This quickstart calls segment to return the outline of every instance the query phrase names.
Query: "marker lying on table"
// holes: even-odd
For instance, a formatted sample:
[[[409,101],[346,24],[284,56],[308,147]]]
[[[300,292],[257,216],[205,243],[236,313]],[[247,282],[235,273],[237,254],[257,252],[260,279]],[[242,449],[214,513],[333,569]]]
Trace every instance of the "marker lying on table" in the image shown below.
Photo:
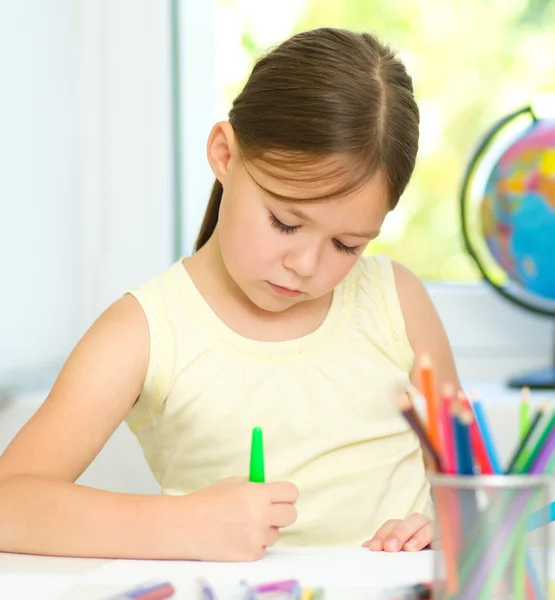
[[[432,598],[432,583],[419,583],[419,584],[388,590],[385,595],[380,597],[380,600],[428,600]]]
[[[299,581],[292,579],[289,580],[279,581],[266,583],[257,585],[252,588],[256,595],[263,594],[267,594],[273,592],[285,592],[292,593],[295,589],[300,587]]]
[[[111,597],[106,600],[164,600],[173,596],[174,596],[176,590],[173,585],[168,582],[153,584],[144,584],[120,594]]]
[[[249,481],[253,482],[264,483],[265,481],[264,457],[263,440],[263,435],[261,427],[255,427],[252,432],[251,454],[250,459],[250,470]]]
[[[214,591],[205,578],[201,576],[197,577],[197,581],[200,591],[202,600],[217,600],[216,595]]]

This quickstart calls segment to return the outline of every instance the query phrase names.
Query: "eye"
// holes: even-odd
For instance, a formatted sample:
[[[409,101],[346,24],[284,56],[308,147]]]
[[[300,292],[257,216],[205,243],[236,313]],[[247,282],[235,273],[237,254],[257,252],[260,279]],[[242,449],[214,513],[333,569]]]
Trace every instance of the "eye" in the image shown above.
[[[333,243],[336,249],[340,252],[350,255],[356,255],[359,251],[361,247],[360,245],[355,246],[353,247],[347,246],[338,241],[339,240],[333,239]]]
[[[290,226],[285,224],[276,218],[274,214],[270,212],[269,215],[269,219],[272,226],[277,229],[283,233],[290,234],[295,232],[300,226]]]

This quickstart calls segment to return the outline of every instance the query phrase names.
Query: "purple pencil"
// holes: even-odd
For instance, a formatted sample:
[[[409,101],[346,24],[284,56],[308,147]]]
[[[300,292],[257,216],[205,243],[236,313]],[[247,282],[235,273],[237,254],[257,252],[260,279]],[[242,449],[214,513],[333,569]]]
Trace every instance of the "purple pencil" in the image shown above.
[[[555,427],[551,432],[546,442],[541,449],[532,466],[532,472],[539,474],[544,472],[550,459],[555,451]]]

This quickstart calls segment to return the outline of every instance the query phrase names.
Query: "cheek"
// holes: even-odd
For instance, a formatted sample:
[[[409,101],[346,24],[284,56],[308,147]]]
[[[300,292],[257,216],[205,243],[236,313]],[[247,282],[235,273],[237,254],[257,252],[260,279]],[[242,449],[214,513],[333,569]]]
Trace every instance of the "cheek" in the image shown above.
[[[220,245],[229,268],[234,271],[248,271],[255,275],[266,266],[279,258],[279,247],[276,232],[272,229],[265,209],[251,203],[248,208],[238,201],[235,207],[231,207],[231,203],[223,207],[220,213],[220,222],[218,226],[220,230]]]
[[[318,287],[325,291],[328,291],[336,287],[347,275],[359,258],[358,256],[350,256],[341,254],[332,248],[326,251],[326,255],[323,257],[322,264],[319,271],[319,276]]]

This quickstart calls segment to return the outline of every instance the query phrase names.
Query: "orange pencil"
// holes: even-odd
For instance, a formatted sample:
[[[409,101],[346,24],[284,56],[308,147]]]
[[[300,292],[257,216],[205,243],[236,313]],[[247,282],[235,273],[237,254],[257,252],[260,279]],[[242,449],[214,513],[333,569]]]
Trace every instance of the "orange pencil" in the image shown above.
[[[420,363],[420,378],[422,391],[426,402],[428,418],[428,434],[431,442],[437,453],[440,451],[440,436],[439,413],[439,403],[435,385],[435,380],[433,372],[432,363],[429,355],[426,351],[422,356]]]
[[[458,517],[459,509],[458,504],[457,491],[440,485],[435,487],[435,501],[437,518],[442,542],[443,558],[446,574],[446,590],[449,595],[454,595],[458,592],[459,584],[457,562],[457,553],[461,546],[460,523],[454,524],[452,519],[455,513]]]

